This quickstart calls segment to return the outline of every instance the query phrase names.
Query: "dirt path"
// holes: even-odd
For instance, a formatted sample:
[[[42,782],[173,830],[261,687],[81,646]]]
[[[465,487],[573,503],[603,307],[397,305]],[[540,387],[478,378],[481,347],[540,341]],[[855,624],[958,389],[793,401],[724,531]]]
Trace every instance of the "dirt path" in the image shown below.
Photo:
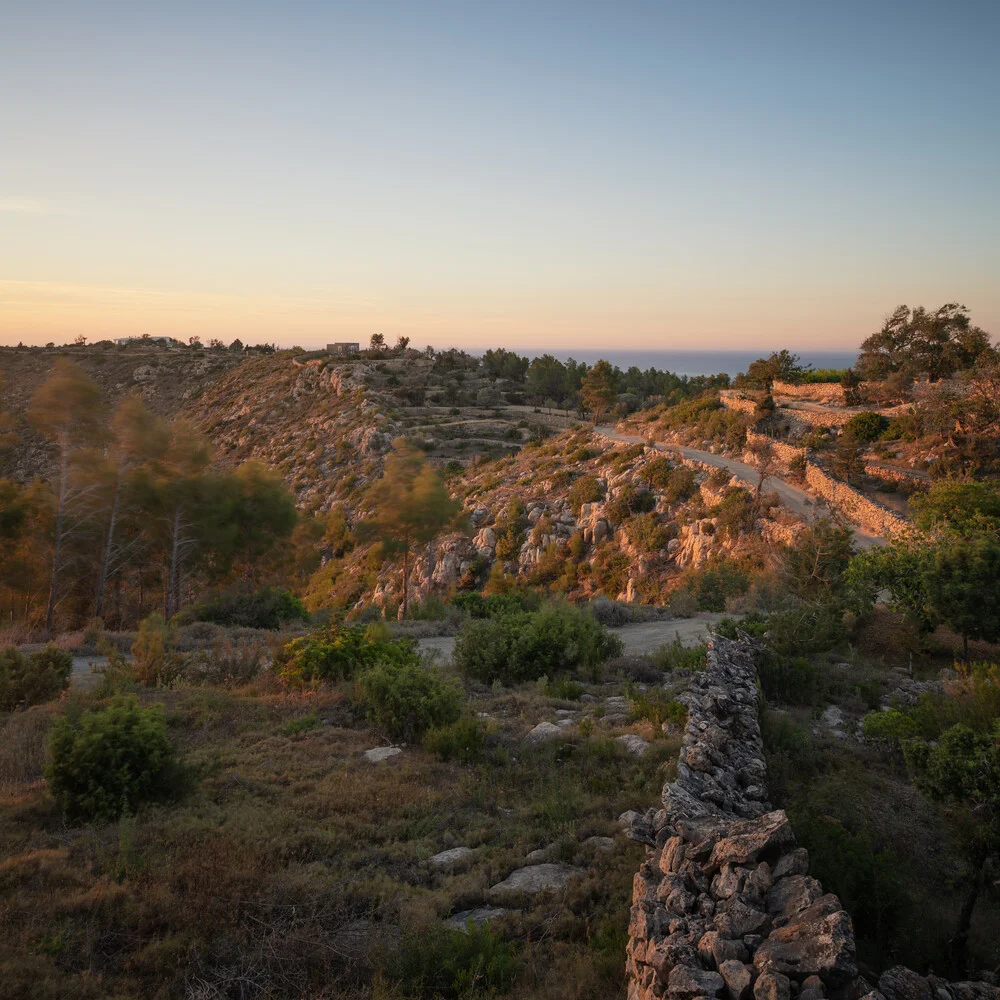
[[[657,450],[679,453],[688,459],[724,469],[751,488],[757,487],[758,471],[741,461],[685,446],[668,444],[654,444]],[[782,479],[772,476],[767,479],[765,486],[766,491],[777,493],[782,502],[788,509],[809,521],[829,514],[827,508],[818,504],[815,498],[802,489]],[[609,426],[601,426],[594,429],[605,437],[625,443],[649,443],[639,436],[623,434]],[[853,527],[854,545],[859,549],[885,544],[886,540]]]
[[[725,616],[717,613],[701,613],[689,619],[680,618],[631,624],[608,629],[623,640],[626,655],[648,654],[679,637],[684,646],[693,647],[705,642],[708,637],[709,627]],[[419,650],[425,653],[435,653],[438,661],[442,663],[450,661],[455,645],[455,636],[425,638],[418,641]]]

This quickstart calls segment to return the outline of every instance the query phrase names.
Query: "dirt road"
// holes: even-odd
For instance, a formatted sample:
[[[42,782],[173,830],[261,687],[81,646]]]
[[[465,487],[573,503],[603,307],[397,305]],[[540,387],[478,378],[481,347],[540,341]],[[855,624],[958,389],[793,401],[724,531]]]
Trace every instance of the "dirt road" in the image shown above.
[[[657,450],[678,453],[691,460],[724,469],[751,488],[755,488],[758,480],[758,471],[741,461],[685,446],[666,444],[654,444]],[[778,495],[782,502],[788,509],[809,521],[829,515],[827,508],[817,503],[816,499],[800,488],[782,479],[771,476],[766,480],[765,489]],[[860,549],[886,544],[885,539],[852,527],[855,548]],[[626,443],[649,443],[641,437],[619,433],[614,427],[600,426],[594,430],[608,438]]]

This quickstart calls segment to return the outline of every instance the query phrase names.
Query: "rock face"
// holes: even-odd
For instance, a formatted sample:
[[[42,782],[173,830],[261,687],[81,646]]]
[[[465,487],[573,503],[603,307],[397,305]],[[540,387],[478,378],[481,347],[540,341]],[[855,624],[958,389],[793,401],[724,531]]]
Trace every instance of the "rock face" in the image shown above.
[[[808,852],[796,846],[791,826],[783,810],[771,810],[765,796],[766,771],[758,719],[756,647],[749,639],[737,643],[715,637],[709,647],[706,672],[692,682],[687,697],[689,712],[676,780],[663,788],[663,810],[624,814],[618,821],[633,837],[652,845],[634,880],[626,965],[629,1000],[692,1000],[696,997],[724,997],[730,1000],[823,1000],[829,997],[861,997],[867,1000],[1000,1000],[1000,989],[986,983],[950,983],[897,967],[882,974],[877,992],[859,975],[852,921],[837,897],[808,875]]]

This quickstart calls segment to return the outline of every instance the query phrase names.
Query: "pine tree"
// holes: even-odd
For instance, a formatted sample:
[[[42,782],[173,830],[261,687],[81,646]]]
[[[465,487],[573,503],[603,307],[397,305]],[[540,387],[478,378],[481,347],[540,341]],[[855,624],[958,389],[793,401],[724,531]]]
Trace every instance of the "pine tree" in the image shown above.
[[[581,387],[581,396],[584,406],[593,412],[595,425],[599,423],[601,416],[613,406],[617,397],[617,388],[613,369],[608,361],[601,359],[584,376]]]

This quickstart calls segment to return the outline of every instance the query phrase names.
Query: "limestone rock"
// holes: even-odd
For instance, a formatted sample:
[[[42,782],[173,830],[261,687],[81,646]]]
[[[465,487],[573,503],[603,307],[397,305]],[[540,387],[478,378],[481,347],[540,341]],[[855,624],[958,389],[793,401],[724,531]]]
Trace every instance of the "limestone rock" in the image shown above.
[[[639,735],[635,734],[624,734],[616,738],[617,742],[623,745],[629,752],[635,756],[641,756],[645,754],[649,747],[649,743]]]
[[[564,730],[559,726],[546,721],[540,723],[530,730],[524,740],[530,744],[536,744],[563,735]]]
[[[780,973],[766,972],[758,977],[753,990],[754,1000],[790,1000],[791,990],[790,981],[788,977]]]
[[[491,901],[498,902],[521,895],[534,895],[542,891],[563,889],[571,878],[578,873],[579,869],[561,864],[547,863],[528,866],[514,871],[507,878],[491,887],[489,894]]]
[[[504,915],[507,911],[501,907],[483,906],[456,913],[445,921],[445,925],[453,929],[465,931],[470,920],[477,926]]]
[[[428,865],[432,868],[443,871],[459,869],[466,866],[474,854],[473,850],[465,845],[437,853],[428,859]]]
[[[800,978],[815,974],[831,987],[843,986],[857,976],[857,967],[853,926],[849,915],[841,909],[832,910],[831,902],[839,907],[836,897],[828,896],[818,901],[797,916],[794,922],[773,930],[754,955],[754,965],[761,972],[778,972]]]
[[[794,835],[784,810],[777,810],[755,819],[733,825],[728,836],[719,841],[715,846],[711,860],[713,864],[720,865],[728,861],[740,864],[752,864],[768,855],[778,855],[794,843]]]
[[[401,748],[395,747],[377,747],[365,751],[363,755],[366,760],[372,763],[377,763],[382,762],[402,752]]]

